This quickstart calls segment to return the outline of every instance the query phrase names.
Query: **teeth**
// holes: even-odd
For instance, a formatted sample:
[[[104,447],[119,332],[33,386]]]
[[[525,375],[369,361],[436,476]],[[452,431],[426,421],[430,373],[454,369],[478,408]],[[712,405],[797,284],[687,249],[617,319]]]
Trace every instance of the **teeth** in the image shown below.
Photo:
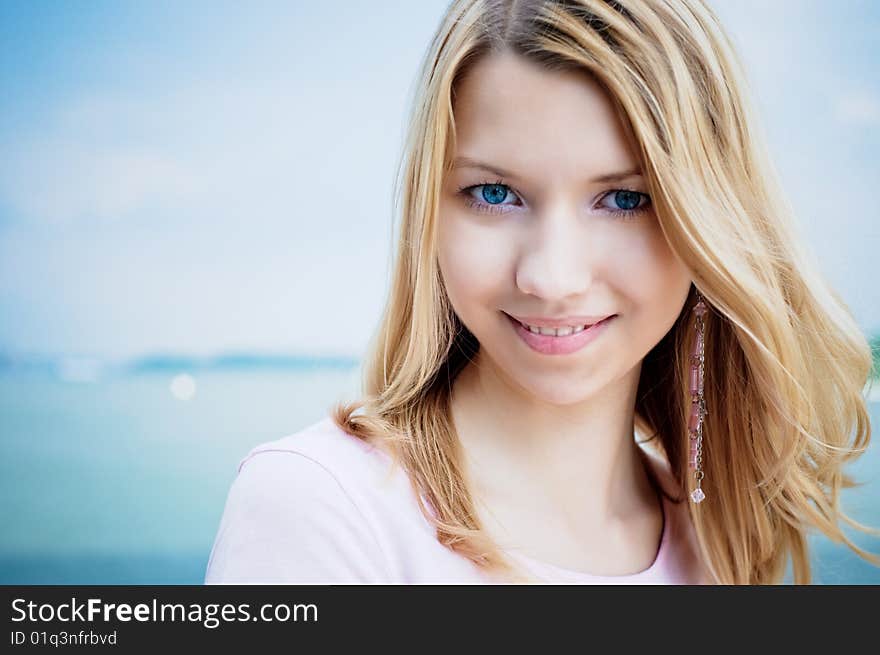
[[[522,324],[526,329],[535,334],[540,334],[548,336],[565,336],[583,331],[583,330],[590,325],[572,326],[567,326],[556,329],[552,328],[536,327]]]

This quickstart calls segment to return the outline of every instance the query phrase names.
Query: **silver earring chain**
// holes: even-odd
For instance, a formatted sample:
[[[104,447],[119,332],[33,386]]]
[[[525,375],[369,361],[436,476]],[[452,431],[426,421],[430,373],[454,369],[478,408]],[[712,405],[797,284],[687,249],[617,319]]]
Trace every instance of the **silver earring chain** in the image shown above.
[[[704,316],[708,310],[702,295],[697,291],[698,300],[693,309],[695,317],[695,339],[691,356],[690,384],[691,402],[691,414],[688,427],[690,455],[689,460],[689,467],[694,471],[695,487],[690,496],[694,503],[701,503],[706,497],[701,485],[704,476],[703,467],[703,433],[704,419],[707,414],[704,392],[705,358],[705,327]]]

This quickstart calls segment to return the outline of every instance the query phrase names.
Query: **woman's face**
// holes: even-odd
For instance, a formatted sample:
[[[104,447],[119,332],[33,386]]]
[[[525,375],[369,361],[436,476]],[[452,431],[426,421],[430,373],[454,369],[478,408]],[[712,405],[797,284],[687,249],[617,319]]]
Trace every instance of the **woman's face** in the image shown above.
[[[480,340],[480,364],[492,366],[530,395],[558,405],[576,403],[632,371],[670,329],[682,310],[692,280],[688,269],[671,251],[661,231],[635,157],[607,94],[584,74],[549,72],[513,54],[484,57],[459,84],[455,101],[457,139],[456,164],[445,180],[440,204],[439,263],[451,304],[461,321]],[[541,325],[560,318],[577,328],[607,316],[613,317],[581,333],[564,336],[523,335],[512,315]]]

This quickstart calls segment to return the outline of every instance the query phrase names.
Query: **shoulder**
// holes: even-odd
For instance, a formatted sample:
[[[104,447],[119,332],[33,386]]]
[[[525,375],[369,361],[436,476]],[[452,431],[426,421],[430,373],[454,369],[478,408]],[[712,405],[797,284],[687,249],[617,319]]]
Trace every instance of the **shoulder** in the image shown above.
[[[662,571],[667,578],[666,582],[677,584],[710,584],[711,577],[703,561],[691,513],[690,504],[685,490],[676,479],[667,458],[652,448],[643,448],[644,453],[663,495],[664,519],[669,524],[664,526],[664,555]]]
[[[387,563],[371,517],[371,495],[381,492],[375,481],[388,472],[391,461],[384,453],[340,429],[327,417],[295,433],[254,447],[239,463],[236,477],[231,486],[205,577],[207,583],[323,583],[380,582],[386,579]]]
[[[329,473],[339,473],[349,470],[356,472],[365,470],[365,466],[371,469],[387,464],[390,460],[383,451],[346,432],[334,423],[330,417],[326,417],[298,431],[273,441],[265,442],[251,449],[239,463],[238,468],[239,473],[256,461],[263,463],[270,459],[277,461],[290,461],[284,455],[297,455],[301,458],[309,460]]]

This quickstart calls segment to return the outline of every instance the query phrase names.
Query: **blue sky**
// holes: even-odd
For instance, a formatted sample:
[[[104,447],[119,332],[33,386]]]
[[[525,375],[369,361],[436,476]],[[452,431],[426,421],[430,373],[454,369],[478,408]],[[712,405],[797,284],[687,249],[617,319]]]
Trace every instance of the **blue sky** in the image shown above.
[[[283,351],[360,356],[374,328],[385,296],[390,259],[392,183],[416,68],[447,2],[399,2],[174,2],[5,2],[0,5],[0,335],[0,351],[125,357],[158,351],[210,354],[230,350]],[[810,248],[865,330],[880,333],[880,208],[874,197],[880,178],[880,3],[852,0],[837,2],[715,0],[714,5],[743,55],[770,148]]]

